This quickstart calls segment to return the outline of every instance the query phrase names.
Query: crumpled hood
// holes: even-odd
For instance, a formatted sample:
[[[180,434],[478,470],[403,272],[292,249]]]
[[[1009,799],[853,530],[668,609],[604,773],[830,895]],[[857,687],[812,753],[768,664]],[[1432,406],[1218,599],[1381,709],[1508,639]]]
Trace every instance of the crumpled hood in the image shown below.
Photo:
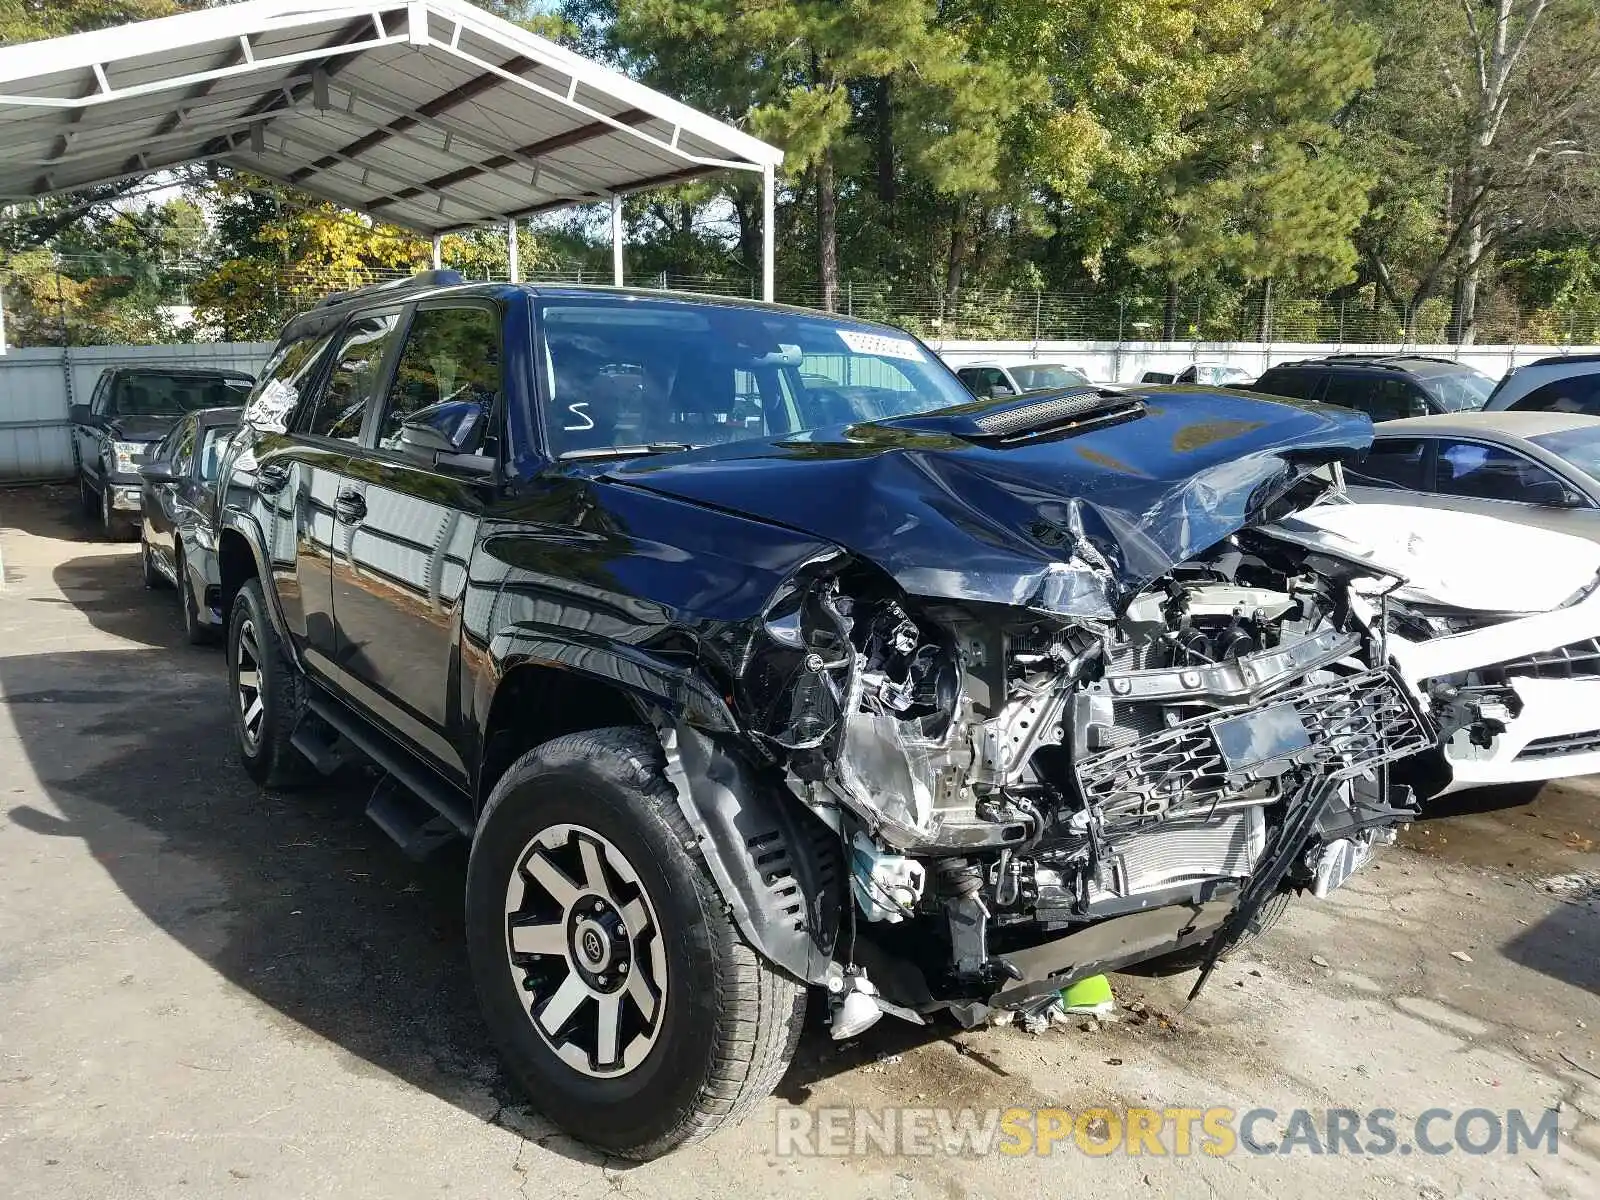
[[[108,423],[108,429],[114,440],[156,442],[166,436],[179,419],[181,414],[159,415],[127,415],[114,418]]]
[[[1318,544],[1343,555],[1361,559],[1408,581],[1395,596],[1477,611],[1512,613],[1546,612],[1560,607],[1593,582],[1600,569],[1600,544],[1570,535],[1473,513],[1410,506],[1333,501],[1307,509],[1280,524],[1299,544]]]
[[[786,526],[825,539],[879,565],[912,595],[1023,606],[1068,617],[1112,619],[1134,594],[1171,568],[1262,517],[1267,507],[1314,468],[1365,452],[1373,434],[1367,416],[1348,410],[1207,388],[1174,388],[1125,393],[1120,399],[1143,399],[1147,410],[1138,418],[1062,436],[1008,444],[959,435],[976,420],[1040,402],[1038,397],[994,400],[923,416],[849,426],[778,439],[748,439],[681,454],[634,460],[607,473],[608,479]]]

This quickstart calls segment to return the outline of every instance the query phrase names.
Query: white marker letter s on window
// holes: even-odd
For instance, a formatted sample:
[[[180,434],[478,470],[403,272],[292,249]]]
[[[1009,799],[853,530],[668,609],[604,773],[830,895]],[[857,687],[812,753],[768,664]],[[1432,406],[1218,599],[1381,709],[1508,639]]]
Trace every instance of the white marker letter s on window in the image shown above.
[[[568,413],[582,420],[583,424],[568,424],[563,427],[563,431],[570,432],[579,432],[595,429],[596,425],[586,411],[588,402],[575,402],[567,406]]]

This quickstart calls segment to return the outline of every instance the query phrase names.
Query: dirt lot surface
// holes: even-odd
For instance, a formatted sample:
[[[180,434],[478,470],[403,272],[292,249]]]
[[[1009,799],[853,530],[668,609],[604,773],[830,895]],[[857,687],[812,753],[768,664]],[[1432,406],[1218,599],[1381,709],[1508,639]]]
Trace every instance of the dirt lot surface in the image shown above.
[[[0,1185],[7,1197],[54,1197],[753,1196],[992,1197],[1044,1196],[1595,1197],[1600,1178],[1600,787],[1583,780],[1538,794],[1457,797],[1332,899],[1300,901],[1268,939],[1221,966],[1202,998],[1185,1008],[1190,979],[1114,978],[1123,1019],[1047,1030],[917,1028],[890,1020],[839,1048],[816,1020],[778,1096],[742,1126],[644,1167],[602,1158],[558,1134],[499,1073],[468,984],[460,917],[464,855],[415,867],[360,815],[364,796],[328,791],[279,796],[257,790],[234,764],[221,653],[181,644],[175,596],[140,588],[135,546],[102,544],[72,514],[74,494],[53,489],[0,492]],[[876,1148],[825,1157],[778,1155],[777,1127],[787,1104],[813,1115],[836,1106],[1110,1107],[1270,1107],[1282,1118],[1254,1126],[1255,1146],[1283,1139],[1293,1110],[1393,1108],[1402,1144],[1425,1109],[1558,1110],[1558,1152],[1316,1154],[1153,1155],[1088,1157],[1068,1141],[1051,1156],[905,1156]]]

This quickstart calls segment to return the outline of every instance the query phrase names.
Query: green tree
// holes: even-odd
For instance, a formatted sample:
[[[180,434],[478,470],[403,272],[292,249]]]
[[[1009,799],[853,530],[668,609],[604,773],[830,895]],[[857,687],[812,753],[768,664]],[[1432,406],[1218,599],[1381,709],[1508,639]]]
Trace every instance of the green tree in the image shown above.
[[[1246,282],[1294,281],[1300,286],[1322,290],[1352,281],[1358,254],[1352,237],[1366,211],[1370,178],[1346,156],[1336,121],[1354,96],[1372,82],[1375,40],[1365,28],[1337,17],[1322,0],[1278,0],[1267,8],[1254,35],[1226,58],[1230,69],[1215,79],[1202,107],[1177,121],[1182,151],[1162,173],[1161,223],[1147,232],[1132,253],[1134,261],[1159,271],[1172,284],[1196,274],[1221,269]],[[1270,304],[1262,303],[1263,325],[1270,318]]]
[[[1412,320],[1439,291],[1453,283],[1449,335],[1466,343],[1475,337],[1481,282],[1494,254],[1510,241],[1568,229],[1593,230],[1600,207],[1600,177],[1592,155],[1600,130],[1600,11],[1588,0],[1346,0],[1346,7],[1383,32],[1377,82],[1359,106],[1349,134],[1380,178],[1361,244],[1366,271],[1392,305]]]
[[[951,204],[995,188],[1004,118],[1014,103],[1019,82],[977,54],[957,21],[945,20],[932,0],[617,0],[615,6],[587,5],[589,26],[601,25],[616,55],[655,84],[678,83],[677,93],[744,125],[786,149],[785,170],[811,196],[817,272],[824,308],[835,308],[839,294],[839,209],[843,182],[866,162],[869,138],[863,113],[870,90],[893,80],[893,154]],[[750,228],[748,204],[735,202],[743,244]]]

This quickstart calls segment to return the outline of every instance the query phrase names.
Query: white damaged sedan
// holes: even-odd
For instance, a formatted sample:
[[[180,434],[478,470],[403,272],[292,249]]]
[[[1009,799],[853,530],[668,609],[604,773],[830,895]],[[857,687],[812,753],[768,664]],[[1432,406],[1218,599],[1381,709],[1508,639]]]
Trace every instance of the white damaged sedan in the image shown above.
[[[1534,782],[1600,772],[1600,543],[1478,514],[1391,504],[1356,504],[1334,499],[1283,522],[1302,544],[1371,563],[1405,580],[1388,595],[1389,651],[1405,678],[1431,708],[1444,734],[1443,754],[1422,792],[1437,795],[1483,786]]]

